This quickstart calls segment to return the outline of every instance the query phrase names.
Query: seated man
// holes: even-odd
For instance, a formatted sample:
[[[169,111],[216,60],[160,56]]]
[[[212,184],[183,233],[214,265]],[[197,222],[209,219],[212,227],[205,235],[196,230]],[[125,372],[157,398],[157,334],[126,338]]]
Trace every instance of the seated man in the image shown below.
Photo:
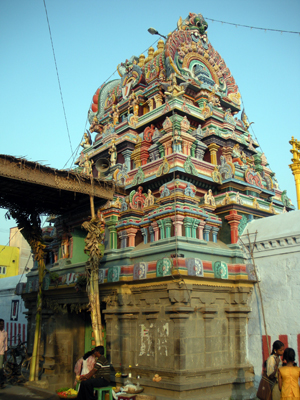
[[[110,382],[110,365],[104,355],[104,346],[97,346],[94,350],[94,354],[97,358],[94,367],[90,372],[85,375],[82,375],[80,379],[81,383],[77,398],[77,400],[95,400],[94,393],[94,388],[97,388],[109,386]]]

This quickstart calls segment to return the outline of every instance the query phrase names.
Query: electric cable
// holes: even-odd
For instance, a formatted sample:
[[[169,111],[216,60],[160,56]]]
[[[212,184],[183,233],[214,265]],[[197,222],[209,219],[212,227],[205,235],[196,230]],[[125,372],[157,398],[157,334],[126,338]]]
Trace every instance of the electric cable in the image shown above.
[[[45,11],[46,15],[50,37],[55,66],[57,75],[58,82],[60,93],[62,104],[64,115],[66,125],[68,136],[70,146],[71,150],[71,153],[73,153],[72,145],[69,130],[66,113],[64,103],[62,91],[58,70],[56,59],[53,42],[52,37],[49,20],[47,11],[46,4],[45,0],[43,0],[44,4]]]
[[[243,27],[248,28],[252,30],[253,29],[265,31],[284,33],[296,34],[300,35],[300,32],[296,31],[290,31],[277,29],[267,28],[256,27],[242,24],[227,22],[204,17],[205,20],[209,20],[213,22],[217,22],[219,23],[231,25],[237,27]]]

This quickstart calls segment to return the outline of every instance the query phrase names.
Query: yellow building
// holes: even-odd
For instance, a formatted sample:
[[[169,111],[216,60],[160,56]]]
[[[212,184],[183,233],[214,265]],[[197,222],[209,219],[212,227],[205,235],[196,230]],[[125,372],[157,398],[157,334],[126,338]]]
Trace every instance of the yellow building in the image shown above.
[[[20,250],[18,247],[6,246],[1,246],[0,244],[0,278],[2,278],[11,277],[19,274],[19,262]]]

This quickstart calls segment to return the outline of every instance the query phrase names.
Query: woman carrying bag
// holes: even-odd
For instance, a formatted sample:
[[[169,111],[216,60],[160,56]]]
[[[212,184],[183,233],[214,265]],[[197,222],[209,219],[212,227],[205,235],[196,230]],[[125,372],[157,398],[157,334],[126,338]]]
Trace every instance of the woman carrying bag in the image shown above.
[[[258,389],[257,396],[260,400],[280,400],[280,392],[278,386],[278,370],[282,365],[280,356],[282,356],[284,352],[284,345],[281,341],[277,340],[273,343],[272,352],[266,362],[266,372],[265,370]]]

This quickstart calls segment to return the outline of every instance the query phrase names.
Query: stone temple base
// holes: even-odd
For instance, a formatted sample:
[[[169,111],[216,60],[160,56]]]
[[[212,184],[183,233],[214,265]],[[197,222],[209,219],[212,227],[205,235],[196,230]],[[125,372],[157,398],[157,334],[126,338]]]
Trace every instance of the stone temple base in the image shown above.
[[[253,379],[253,369],[246,359],[246,333],[247,317],[250,310],[246,303],[252,290],[252,284],[239,282],[210,281],[206,279],[190,278],[184,280],[176,280],[169,278],[160,282],[131,284],[112,288],[106,297],[107,307],[104,311],[106,322],[107,348],[116,371],[132,374],[133,378],[140,376],[140,383],[147,393],[155,394],[157,400],[176,399],[247,399],[254,398]],[[152,381],[155,374],[162,378],[159,382]]]
[[[247,321],[250,310],[248,303],[252,289],[253,283],[248,281],[239,281],[192,277],[183,277],[175,278],[170,276],[150,281],[134,281],[127,284],[123,282],[109,283],[100,287],[101,309],[106,332],[107,356],[113,367],[112,378],[116,379],[116,385],[124,385],[126,378],[114,378],[116,372],[131,374],[133,383],[139,382],[144,388],[143,394],[155,396],[157,400],[183,399],[187,400],[210,399],[214,400],[237,399],[247,400],[255,397],[255,391],[253,387],[253,370],[246,357],[246,335]],[[73,371],[75,363],[85,352],[84,344],[87,337],[86,320],[87,312],[71,313],[56,313],[52,310],[44,309],[40,354],[45,357],[44,374],[52,391],[64,386],[73,387],[75,375]],[[85,293],[76,293],[73,287],[65,290],[47,292],[47,300],[51,299],[63,304],[88,301]],[[29,353],[33,342],[34,323],[36,298],[35,293],[26,295],[29,325]],[[162,379],[158,382],[152,381],[156,374]]]

